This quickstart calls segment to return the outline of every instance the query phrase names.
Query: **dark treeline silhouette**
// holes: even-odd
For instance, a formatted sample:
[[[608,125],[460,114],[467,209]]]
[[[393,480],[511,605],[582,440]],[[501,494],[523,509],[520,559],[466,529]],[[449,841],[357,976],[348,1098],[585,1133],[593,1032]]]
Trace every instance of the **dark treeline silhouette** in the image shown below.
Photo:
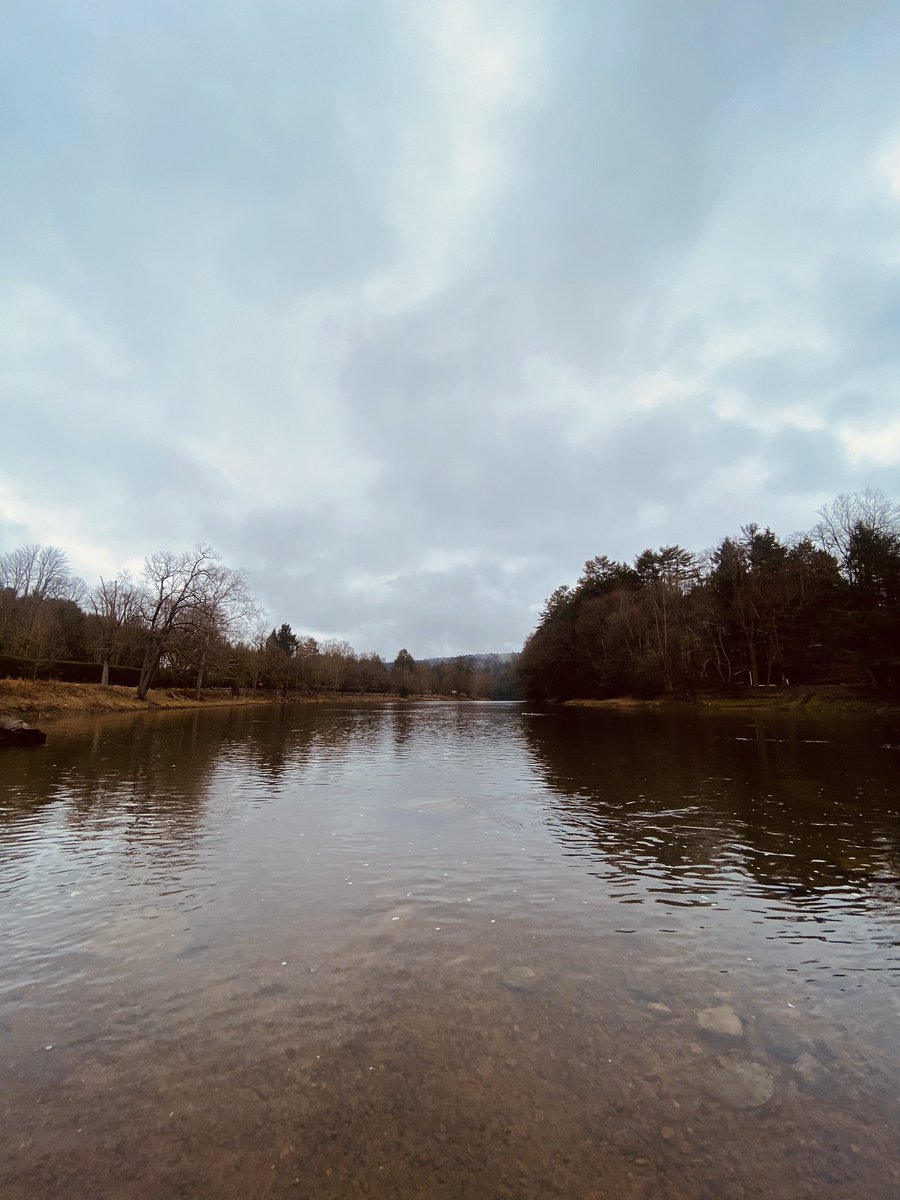
[[[224,566],[209,545],[178,554],[163,551],[147,558],[139,579],[126,573],[112,580],[103,579],[92,589],[70,572],[64,551],[54,546],[28,545],[0,556],[0,675],[134,686],[143,699],[153,685],[193,689],[198,698],[203,687],[268,689],[283,694],[452,695],[469,698],[508,698],[512,693],[510,656],[465,656],[417,663],[405,648],[390,665],[374,652],[358,654],[347,641],[296,635],[287,623],[270,630],[263,626],[243,573]]]
[[[900,508],[876,490],[841,496],[819,511],[819,521],[810,533],[783,542],[771,529],[750,524],[702,556],[675,545],[642,552],[631,565],[601,556],[588,560],[576,585],[558,587],[546,602],[537,627],[526,642],[516,668],[524,695],[536,701],[692,692],[696,689],[740,684],[755,686],[837,681],[866,683],[874,690],[895,695],[900,688]]]

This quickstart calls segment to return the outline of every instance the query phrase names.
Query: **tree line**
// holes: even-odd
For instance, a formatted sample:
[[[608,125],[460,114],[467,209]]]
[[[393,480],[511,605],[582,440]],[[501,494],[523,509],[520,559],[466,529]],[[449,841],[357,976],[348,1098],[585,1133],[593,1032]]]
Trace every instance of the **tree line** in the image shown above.
[[[153,684],[193,688],[198,697],[204,686],[263,689],[280,692],[466,696],[482,698],[507,698],[513,693],[510,656],[472,656],[416,662],[405,648],[389,664],[375,652],[358,654],[347,641],[296,635],[287,623],[271,630],[264,626],[244,573],[227,567],[207,544],[179,553],[159,552],[148,557],[137,579],[127,572],[89,587],[71,572],[63,549],[33,543],[0,555],[0,674],[133,685],[144,700]]]
[[[322,692],[397,695],[401,697],[439,695],[478,699],[509,699],[514,697],[514,655],[470,655],[416,661],[406,648],[402,648],[390,664],[375,652],[357,654],[347,642],[334,640],[320,643],[309,637],[297,637],[287,623],[257,643],[255,667],[269,683],[284,692]]]
[[[535,700],[685,693],[708,687],[864,680],[874,689],[895,694],[900,688],[900,507],[875,489],[841,496],[818,511],[819,520],[811,531],[783,540],[770,529],[750,524],[701,555],[675,544],[641,552],[630,565],[602,555],[589,560],[575,586],[559,586],[546,601],[536,627],[525,643],[517,668],[523,694]]]

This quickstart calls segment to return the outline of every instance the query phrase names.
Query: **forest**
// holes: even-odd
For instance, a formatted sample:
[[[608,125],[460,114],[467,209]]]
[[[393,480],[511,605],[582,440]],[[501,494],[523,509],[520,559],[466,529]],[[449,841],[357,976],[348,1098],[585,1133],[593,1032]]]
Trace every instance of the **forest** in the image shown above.
[[[876,490],[840,496],[820,510],[811,531],[785,539],[752,523],[700,555],[675,544],[642,551],[631,564],[600,555],[588,560],[575,586],[561,585],[549,597],[519,656],[488,654],[416,661],[405,647],[389,662],[374,652],[358,653],[348,642],[295,633],[287,622],[273,629],[263,624],[244,573],[227,567],[207,544],[179,553],[159,552],[146,558],[141,575],[101,579],[91,588],[71,572],[63,549],[33,544],[0,555],[0,675],[134,686],[142,699],[152,687],[258,689],[280,694],[434,695],[542,701],[622,696],[691,695],[701,689],[822,683],[858,683],[881,695],[900,695],[900,507]]]
[[[575,586],[560,585],[549,598],[519,658],[517,672],[523,695],[534,701],[697,693],[698,689],[832,682],[863,684],[877,694],[896,696],[900,693],[900,507],[875,489],[840,496],[818,511],[819,520],[809,532],[784,540],[770,529],[750,524],[701,555],[674,544],[641,552],[630,565],[601,555],[588,560]]]
[[[91,588],[70,571],[66,554],[59,547],[31,544],[0,555],[0,676],[133,686],[144,700],[152,686],[191,688],[198,697],[204,688],[268,690],[276,694],[331,694],[440,695],[490,699],[512,696],[513,655],[477,655],[417,662],[404,647],[390,664],[375,652],[357,653],[347,641],[296,635],[287,622],[270,629],[263,623],[243,572],[226,567],[207,544],[180,553],[160,552],[149,556],[138,579],[125,573],[113,579],[101,579]]]

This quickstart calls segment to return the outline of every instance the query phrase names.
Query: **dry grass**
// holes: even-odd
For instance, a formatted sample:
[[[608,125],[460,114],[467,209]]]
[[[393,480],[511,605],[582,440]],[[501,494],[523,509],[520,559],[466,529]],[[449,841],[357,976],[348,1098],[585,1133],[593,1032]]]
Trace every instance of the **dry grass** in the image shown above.
[[[248,695],[236,698],[221,692],[202,693],[199,702],[191,692],[163,689],[151,690],[147,701],[139,701],[134,688],[48,681],[0,679],[0,716],[18,717],[28,722],[84,714],[112,712],[142,712],[158,710],[243,704],[264,704],[272,702],[271,698]]]
[[[152,689],[146,702],[138,700],[134,687],[11,679],[0,679],[0,717],[14,717],[29,723],[93,714],[137,712],[244,705],[268,705],[282,702],[282,698],[268,693],[262,695],[246,693],[234,698],[228,691],[205,691],[197,701],[193,690],[167,689]],[[386,695],[302,695],[290,693],[286,698],[287,702],[304,704],[365,703],[380,704],[398,697]],[[444,697],[408,697],[414,699],[448,700]]]

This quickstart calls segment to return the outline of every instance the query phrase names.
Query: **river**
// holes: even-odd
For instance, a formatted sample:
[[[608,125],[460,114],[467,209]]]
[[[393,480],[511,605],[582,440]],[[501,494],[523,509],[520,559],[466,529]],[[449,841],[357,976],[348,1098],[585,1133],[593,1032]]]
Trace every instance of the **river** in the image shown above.
[[[900,1190],[900,732],[896,718],[848,718],[838,723],[792,716],[648,711],[532,712],[520,704],[398,704],[238,708],[60,723],[42,750],[5,750],[0,757],[0,1189],[3,1200],[331,1197],[525,1198],[895,1200]]]

